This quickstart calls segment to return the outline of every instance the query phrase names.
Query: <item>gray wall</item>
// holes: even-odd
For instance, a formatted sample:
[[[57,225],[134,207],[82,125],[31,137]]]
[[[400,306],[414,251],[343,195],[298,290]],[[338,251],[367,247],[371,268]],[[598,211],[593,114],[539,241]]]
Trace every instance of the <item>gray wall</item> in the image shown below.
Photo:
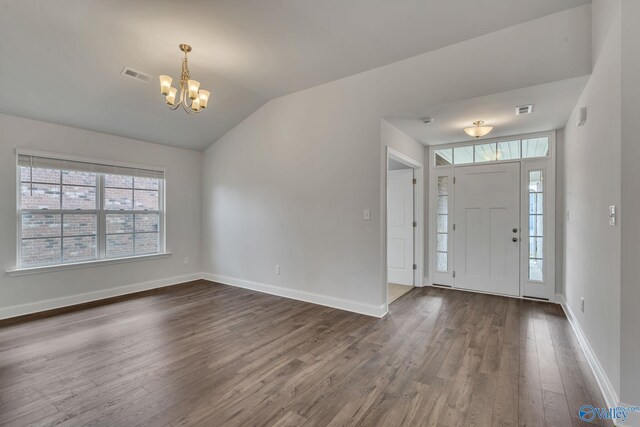
[[[382,227],[384,174],[380,119],[398,111],[414,111],[430,104],[440,104],[587,74],[590,70],[590,6],[586,5],[467,41],[270,101],[204,152],[204,269],[208,273],[356,302],[374,307],[384,304],[383,287],[384,231]],[[371,209],[371,221],[362,221],[363,209]],[[484,59],[487,46],[491,47],[491,62]],[[273,273],[275,263],[282,267],[280,276]],[[501,73],[494,72],[496,63],[501,64]]]
[[[201,239],[201,194],[202,154],[198,152],[168,147],[120,137],[0,114],[0,127],[2,134],[0,145],[0,195],[0,268],[3,272],[16,266],[16,148],[36,150],[162,167],[166,168],[167,250],[174,254],[169,258],[78,269],[15,277],[0,274],[0,310],[25,305],[29,306],[39,302],[74,296],[157,280],[197,273],[201,271],[200,255]],[[186,255],[192,260],[188,266],[182,263]]]

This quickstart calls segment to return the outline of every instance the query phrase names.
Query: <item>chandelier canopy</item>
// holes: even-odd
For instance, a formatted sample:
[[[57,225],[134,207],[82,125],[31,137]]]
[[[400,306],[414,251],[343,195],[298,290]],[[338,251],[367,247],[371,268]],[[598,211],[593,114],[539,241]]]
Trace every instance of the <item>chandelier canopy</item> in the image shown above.
[[[165,96],[166,102],[173,111],[181,106],[189,114],[199,113],[206,108],[209,100],[210,92],[206,90],[200,89],[200,83],[195,80],[191,80],[189,72],[187,55],[192,49],[190,45],[180,43],[179,48],[184,54],[179,87],[180,93],[177,104],[176,102],[177,88],[172,87],[172,77],[164,75],[159,75],[161,93]]]

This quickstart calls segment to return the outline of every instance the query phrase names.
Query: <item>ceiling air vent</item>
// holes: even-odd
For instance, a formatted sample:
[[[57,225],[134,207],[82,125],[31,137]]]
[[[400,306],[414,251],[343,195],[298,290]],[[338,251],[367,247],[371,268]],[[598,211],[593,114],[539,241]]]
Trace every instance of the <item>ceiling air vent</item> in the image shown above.
[[[531,114],[533,111],[533,106],[531,103],[530,105],[518,106],[515,110],[515,115],[518,116],[518,115]]]
[[[121,72],[121,75],[132,78],[145,83],[149,82],[151,76],[147,74],[133,69],[129,67],[125,67]]]

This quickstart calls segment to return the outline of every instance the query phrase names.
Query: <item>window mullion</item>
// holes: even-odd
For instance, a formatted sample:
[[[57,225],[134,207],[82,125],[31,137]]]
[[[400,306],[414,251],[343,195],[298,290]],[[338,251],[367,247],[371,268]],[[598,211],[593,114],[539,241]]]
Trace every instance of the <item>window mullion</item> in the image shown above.
[[[96,195],[98,212],[97,219],[97,243],[98,259],[102,259],[106,258],[106,217],[104,209],[104,197],[105,193],[104,186],[105,181],[104,178],[104,174],[100,173],[97,176],[98,183],[97,184],[97,197]]]

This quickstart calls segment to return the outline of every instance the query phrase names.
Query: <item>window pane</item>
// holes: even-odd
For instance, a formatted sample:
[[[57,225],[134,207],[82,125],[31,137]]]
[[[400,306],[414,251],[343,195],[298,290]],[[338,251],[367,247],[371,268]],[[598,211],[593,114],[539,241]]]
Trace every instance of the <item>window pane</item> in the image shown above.
[[[133,214],[106,214],[106,234],[133,233]]]
[[[448,214],[448,196],[437,196],[437,213],[441,215],[445,215]]]
[[[135,210],[159,210],[159,202],[158,191],[148,190],[135,190]]]
[[[136,232],[158,232],[159,228],[159,214],[135,214],[135,228]]]
[[[437,192],[438,195],[448,195],[448,179],[447,175],[442,177],[438,177]]]
[[[447,233],[448,231],[448,215],[437,215],[437,233]]]
[[[134,186],[136,189],[140,189],[159,190],[159,180],[154,178],[135,177],[134,180]]]
[[[439,252],[447,252],[448,250],[448,234],[444,234],[438,233],[437,236],[437,246],[436,250]]]
[[[503,160],[520,159],[520,140],[512,141],[499,142],[497,145],[497,160]]]
[[[60,185],[42,184],[33,184],[23,183],[21,186],[21,209],[60,209]]]
[[[447,149],[443,149],[435,150],[435,165],[438,166],[451,165],[453,162],[452,150],[453,149],[449,148]]]
[[[63,231],[65,237],[70,236],[93,235],[97,235],[97,214],[64,214],[63,223]]]
[[[61,234],[61,215],[59,214],[23,213],[21,218],[22,222],[22,238],[47,237],[59,237]]]
[[[96,209],[96,187],[87,187],[63,185],[63,195],[62,199],[63,209],[72,210],[77,209],[92,210]]]
[[[96,258],[96,236],[85,236],[83,237],[67,237],[63,238],[63,262],[76,261],[84,261],[94,259]]]
[[[543,259],[543,237],[530,237],[529,242],[529,250],[530,258]]]
[[[544,272],[543,267],[543,259],[529,259],[529,280],[534,281],[543,281],[544,276],[543,273]]]
[[[60,184],[60,176],[61,171],[54,169],[50,169],[32,168],[32,181],[42,183],[49,183]]]
[[[454,147],[454,164],[459,165],[464,164],[468,164],[473,163],[474,155],[474,146],[467,146],[465,147]]]
[[[543,215],[530,215],[529,222],[529,236],[543,236]]]
[[[31,168],[27,167],[20,167],[21,182],[22,181],[30,181],[31,179]]]
[[[96,173],[76,171],[62,171],[62,180],[63,184],[75,185],[79,185],[96,186],[98,182],[96,181],[97,175]]]
[[[133,188],[133,177],[129,176],[119,175],[113,175],[105,174],[105,187]]]
[[[448,253],[437,252],[436,257],[436,267],[437,271],[442,272],[447,272],[448,270]]]
[[[522,158],[527,158],[544,157],[548,155],[549,151],[549,140],[547,136],[542,138],[534,138],[530,139],[522,140]]]
[[[125,256],[129,256],[133,255],[133,234],[118,234],[114,235],[106,235],[106,254],[107,258],[121,257]]]
[[[489,144],[481,144],[475,146],[475,162],[478,163],[496,161],[496,143],[491,143]]]
[[[158,252],[158,245],[159,241],[158,237],[158,233],[144,233],[140,234],[136,234],[135,239],[135,254],[138,255],[143,254],[154,253]]]
[[[22,240],[21,249],[21,266],[26,267],[31,267],[40,265],[57,264],[61,262],[61,238],[46,238],[44,239],[32,239]]]
[[[105,188],[105,197],[104,195],[105,203],[105,210],[133,210],[133,190],[114,188]]]
[[[529,193],[529,214],[538,214],[542,215],[544,213],[543,208],[544,210],[543,203],[543,193]]]

